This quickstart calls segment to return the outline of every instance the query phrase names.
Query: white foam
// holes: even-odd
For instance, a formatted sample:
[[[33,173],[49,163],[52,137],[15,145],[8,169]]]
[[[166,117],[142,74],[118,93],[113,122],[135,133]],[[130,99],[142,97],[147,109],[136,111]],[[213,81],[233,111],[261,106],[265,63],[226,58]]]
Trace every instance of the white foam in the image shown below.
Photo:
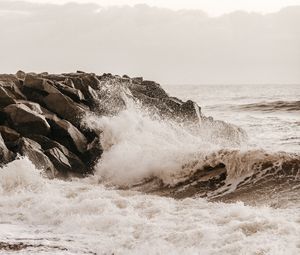
[[[229,204],[217,203],[209,203],[203,199],[187,199],[178,201],[168,198],[146,195],[130,191],[109,190],[100,184],[96,184],[93,179],[75,180],[70,182],[43,179],[26,159],[22,159],[15,164],[9,164],[4,170],[0,178],[2,190],[0,198],[0,241],[13,243],[20,241],[24,243],[44,246],[34,247],[22,251],[23,254],[82,254],[94,252],[98,254],[234,254],[300,254],[299,238],[300,234],[299,213],[298,209],[274,209],[266,207],[252,207],[246,206],[242,203]],[[33,178],[26,178],[21,171],[30,173]],[[17,184],[7,185],[8,181]],[[19,187],[14,189],[9,187]]]
[[[206,156],[215,151],[226,148],[231,148],[232,137],[228,137],[216,138],[210,128],[200,128],[195,131],[188,127],[152,116],[144,109],[140,109],[137,105],[129,105],[126,110],[122,111],[117,116],[108,117],[88,116],[85,121],[87,125],[101,132],[101,142],[104,152],[99,163],[96,167],[96,174],[105,180],[117,185],[130,185],[141,181],[146,178],[157,177],[167,184],[172,184],[178,181],[181,177],[189,174],[189,170],[194,172],[195,168],[183,167],[193,161],[197,161],[199,166]]]

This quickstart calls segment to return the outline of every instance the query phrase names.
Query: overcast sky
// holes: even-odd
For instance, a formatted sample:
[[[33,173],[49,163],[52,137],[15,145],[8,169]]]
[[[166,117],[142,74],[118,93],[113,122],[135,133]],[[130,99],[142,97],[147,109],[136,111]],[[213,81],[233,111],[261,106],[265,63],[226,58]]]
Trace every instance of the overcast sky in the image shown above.
[[[150,6],[162,7],[167,8],[178,10],[179,9],[200,9],[206,12],[210,15],[214,16],[219,15],[237,10],[254,11],[262,13],[274,12],[279,10],[284,7],[296,5],[300,5],[300,0],[71,0],[29,0],[27,1],[38,3],[50,3],[63,4],[67,2],[89,3],[90,2],[96,3],[102,6],[125,5],[146,4]]]
[[[99,4],[69,4],[65,5],[41,4],[47,2],[64,2],[52,0],[34,0],[38,3],[13,2],[8,0],[0,0],[0,7],[0,73],[6,72],[13,73],[20,69],[27,71],[39,71],[59,72],[83,70],[99,73],[108,72],[119,74],[139,75],[165,83],[195,83],[300,83],[300,7],[295,6],[278,10],[282,7],[300,3],[298,0],[247,1],[239,0],[183,0],[147,1],[93,0]],[[133,4],[145,2],[156,8],[143,5],[134,6]],[[108,6],[108,4],[127,5],[131,6]],[[245,10],[237,12],[227,13],[238,9]],[[246,13],[254,10],[258,13]],[[194,10],[177,10],[182,8]]]

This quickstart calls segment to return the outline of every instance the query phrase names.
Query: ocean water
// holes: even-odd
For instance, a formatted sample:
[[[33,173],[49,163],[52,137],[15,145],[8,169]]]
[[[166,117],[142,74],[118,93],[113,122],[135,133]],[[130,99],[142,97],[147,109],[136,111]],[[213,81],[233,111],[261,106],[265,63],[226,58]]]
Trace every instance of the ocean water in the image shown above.
[[[299,162],[300,144],[300,85],[196,86],[164,86],[168,93],[183,99],[192,99],[202,106],[202,113],[241,127],[247,135],[247,139],[241,141],[238,145],[232,142],[236,137],[227,136],[223,137],[213,135],[219,126],[191,131],[185,127],[155,118],[135,104],[128,102],[127,109],[112,117],[86,116],[85,123],[90,127],[102,131],[103,156],[96,166],[95,175],[83,179],[59,180],[49,180],[25,158],[12,162],[0,170],[0,247],[8,243],[22,248],[17,250],[0,249],[0,254],[250,254],[257,255],[300,254],[300,177],[299,168],[285,173],[284,161]],[[203,165],[208,163],[215,164],[221,162],[225,164],[228,172],[227,182],[232,185],[230,189],[213,199],[203,198],[195,194],[183,199],[177,199],[157,193],[146,192],[145,180],[155,178],[168,187],[176,188],[178,183],[190,176],[194,169],[191,165]],[[274,162],[275,170],[259,176],[253,169],[256,160]],[[245,177],[255,173],[256,177],[240,190],[239,185]],[[141,183],[142,189],[135,189],[136,185]]]

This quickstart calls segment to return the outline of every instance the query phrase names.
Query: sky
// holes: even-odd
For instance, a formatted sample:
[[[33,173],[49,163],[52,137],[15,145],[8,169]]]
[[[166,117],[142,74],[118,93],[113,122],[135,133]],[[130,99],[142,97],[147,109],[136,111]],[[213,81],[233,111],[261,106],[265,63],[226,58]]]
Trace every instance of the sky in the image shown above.
[[[208,13],[209,15],[214,16],[220,15],[237,10],[242,10],[250,12],[254,11],[262,13],[275,12],[279,10],[284,7],[296,5],[300,5],[300,0],[73,0],[70,2],[86,3],[91,2],[96,3],[102,6],[127,5],[146,4],[150,6],[154,6],[173,9],[177,10],[180,9],[200,9]],[[48,3],[63,4],[71,0],[27,0],[29,1],[39,3]]]
[[[251,0],[254,7],[261,11],[257,13],[247,12],[251,6],[246,6],[250,1],[232,1],[220,0],[218,6],[220,12],[215,16],[207,13],[208,8],[213,9],[214,0],[206,1],[168,1],[146,1],[153,6],[155,2],[160,3],[155,7],[144,5],[134,5],[137,1],[108,1],[115,4],[134,3],[130,6],[107,6],[103,0],[96,1],[107,8],[102,8],[97,4],[84,4],[72,3],[61,5],[40,3],[55,1],[38,1],[39,3],[15,2],[8,0],[0,0],[0,29],[1,33],[0,48],[0,73],[14,73],[18,70],[41,72],[46,71],[54,73],[69,72],[79,70],[101,74],[107,72],[122,75],[139,76],[165,84],[233,84],[300,83],[300,5],[281,9],[282,1],[269,1],[267,14],[262,14],[267,7],[266,1]],[[286,0],[284,4],[300,2]],[[242,11],[236,11],[240,6],[244,6]],[[180,10],[183,2],[186,10]],[[194,5],[194,10],[187,10]]]

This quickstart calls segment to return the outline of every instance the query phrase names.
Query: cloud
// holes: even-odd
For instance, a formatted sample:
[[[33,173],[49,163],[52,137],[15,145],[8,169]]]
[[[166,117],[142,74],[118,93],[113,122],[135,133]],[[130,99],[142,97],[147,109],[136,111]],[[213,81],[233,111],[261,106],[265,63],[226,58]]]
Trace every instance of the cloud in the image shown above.
[[[236,12],[218,17],[212,18],[201,11],[193,10],[176,11],[144,5],[102,8],[95,4],[81,4],[71,3],[63,5],[40,4],[2,1],[0,5],[0,72],[14,72],[21,68],[27,71],[44,71],[55,72],[74,71],[80,69],[98,73],[109,72],[120,74],[139,75],[165,83],[293,83],[300,82],[300,16],[300,7],[292,7],[286,8],[277,13],[262,15],[254,13]]]

